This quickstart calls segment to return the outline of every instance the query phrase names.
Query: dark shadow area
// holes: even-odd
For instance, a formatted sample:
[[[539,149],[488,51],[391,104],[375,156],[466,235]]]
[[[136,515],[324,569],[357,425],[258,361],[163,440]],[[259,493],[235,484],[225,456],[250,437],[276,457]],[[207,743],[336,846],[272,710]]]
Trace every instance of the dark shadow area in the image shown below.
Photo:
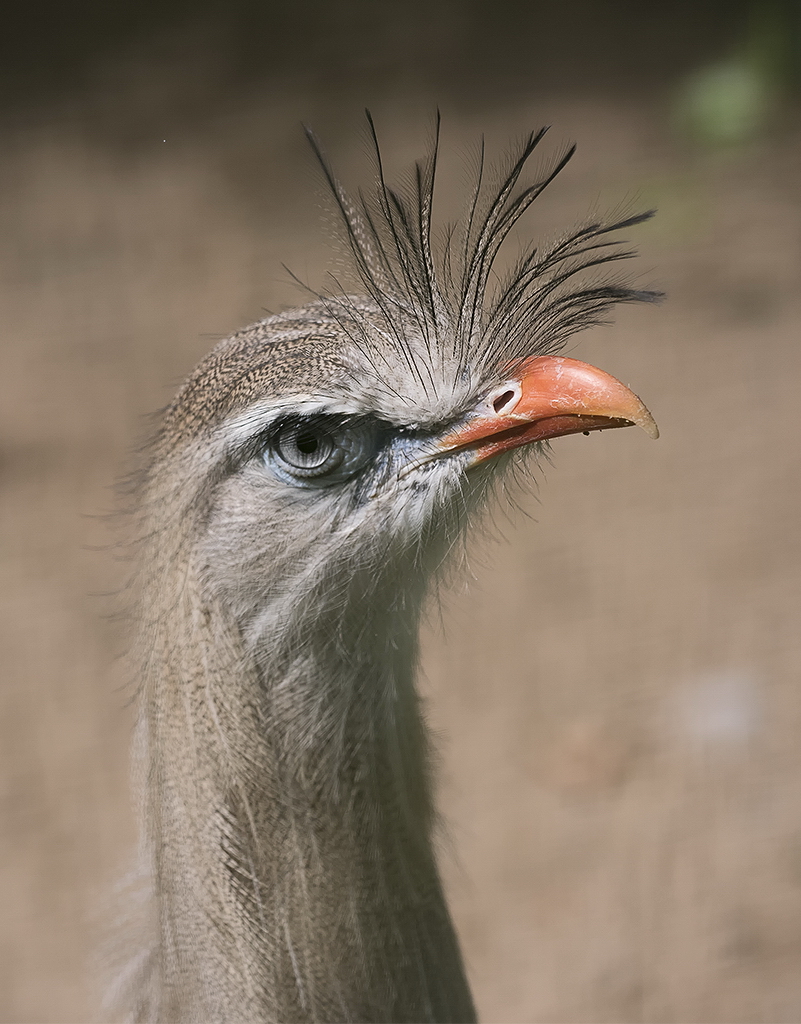
[[[354,95],[412,87],[466,103],[520,88],[580,92],[588,89],[608,93],[659,89],[693,67],[730,49],[747,25],[750,7],[746,0],[700,4],[685,0],[669,3],[575,0],[559,3],[469,0],[415,0],[379,4],[371,0],[279,4],[241,0],[227,5],[214,0],[179,0],[112,3],[85,0],[75,4],[15,5],[6,22],[0,52],[0,83],[4,111],[89,95],[98,87],[98,69],[135,60],[145,69],[150,61],[179,64],[185,76],[214,76],[216,92],[227,93],[265,86],[329,91]]]

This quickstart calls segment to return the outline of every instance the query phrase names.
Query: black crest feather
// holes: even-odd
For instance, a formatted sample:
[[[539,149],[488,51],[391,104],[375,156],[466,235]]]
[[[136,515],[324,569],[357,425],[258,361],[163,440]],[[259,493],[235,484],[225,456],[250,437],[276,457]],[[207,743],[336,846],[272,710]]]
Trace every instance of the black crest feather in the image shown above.
[[[574,156],[573,145],[533,183],[523,184],[523,174],[548,129],[531,132],[513,152],[504,167],[487,170],[482,137],[477,172],[463,220],[445,230],[443,244],[435,247],[432,236],[432,218],[441,122],[437,113],[434,141],[428,157],[414,165],[410,186],[400,190],[388,183],[374,121],[366,111],[376,170],[374,186],[351,197],[336,177],[314,132],[305,129],[333,196],[361,284],[401,347],[406,347],[409,325],[415,326],[431,358],[448,356],[473,375],[532,355],[558,351],[572,334],[604,321],[613,304],[661,299],[661,292],[633,289],[619,278],[594,272],[637,254],[626,242],[610,236],[653,217],[653,210],[616,220],[586,223],[543,248],[533,245],[524,248],[511,271],[500,277],[495,270],[498,254],[513,227]],[[409,352],[411,366],[419,356],[419,341],[415,353]]]

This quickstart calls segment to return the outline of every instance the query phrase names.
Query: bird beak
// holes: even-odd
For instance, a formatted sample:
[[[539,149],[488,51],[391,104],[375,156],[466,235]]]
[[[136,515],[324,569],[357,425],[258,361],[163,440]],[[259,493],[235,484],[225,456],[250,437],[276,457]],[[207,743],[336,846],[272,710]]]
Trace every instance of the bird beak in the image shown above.
[[[441,438],[437,446],[437,455],[471,449],[476,464],[522,445],[575,433],[638,425],[653,439],[659,436],[657,425],[647,408],[633,392],[614,377],[589,364],[567,357],[542,356],[524,361],[504,384],[494,390],[458,427]]]

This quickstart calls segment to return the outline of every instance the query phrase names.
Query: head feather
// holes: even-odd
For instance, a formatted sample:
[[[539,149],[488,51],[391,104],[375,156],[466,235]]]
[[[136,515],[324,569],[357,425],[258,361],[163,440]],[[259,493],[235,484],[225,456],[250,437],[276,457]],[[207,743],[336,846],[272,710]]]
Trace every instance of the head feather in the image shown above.
[[[530,133],[500,166],[486,173],[483,138],[478,168],[463,221],[445,228],[442,245],[435,245],[432,226],[440,125],[439,114],[429,156],[414,165],[410,187],[399,189],[388,184],[375,125],[368,110],[367,116],[376,169],[374,185],[352,197],[335,175],[315,134],[305,129],[335,201],[360,284],[380,318],[382,332],[392,338],[418,382],[435,393],[443,369],[478,382],[525,357],[559,351],[572,334],[604,321],[614,303],[659,300],[660,292],[633,289],[620,279],[597,271],[634,256],[636,252],[611,234],[650,219],[654,210],[613,221],[598,220],[583,225],[543,248],[531,244],[521,252],[512,270],[500,277],[494,274],[500,251],[515,225],[570,161],[576,149],[573,145],[532,183],[522,184],[525,171],[548,129]],[[376,328],[373,317],[360,348]],[[345,298],[343,289],[335,301]]]

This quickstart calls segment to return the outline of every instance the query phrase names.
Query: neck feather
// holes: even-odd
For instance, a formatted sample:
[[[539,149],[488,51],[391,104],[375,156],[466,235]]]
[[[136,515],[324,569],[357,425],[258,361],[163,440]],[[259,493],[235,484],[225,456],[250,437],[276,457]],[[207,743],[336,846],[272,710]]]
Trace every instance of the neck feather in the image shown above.
[[[394,597],[352,582],[347,597],[298,601],[288,621],[285,599],[278,615],[263,614],[254,630],[244,632],[219,601],[205,595],[200,575],[188,559],[168,583],[159,581],[158,614],[147,634],[147,662],[140,706],[145,852],[153,887],[150,955],[139,1019],[243,1021],[471,1021],[475,1015],[434,857],[427,739],[413,680],[422,592],[393,608]],[[303,622],[308,607],[315,607],[313,629]]]

